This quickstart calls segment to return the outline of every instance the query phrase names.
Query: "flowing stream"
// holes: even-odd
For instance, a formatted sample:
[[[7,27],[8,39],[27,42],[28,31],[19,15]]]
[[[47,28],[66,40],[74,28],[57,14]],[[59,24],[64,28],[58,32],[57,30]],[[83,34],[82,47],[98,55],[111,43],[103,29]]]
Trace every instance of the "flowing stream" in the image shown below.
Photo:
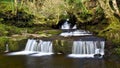
[[[75,25],[72,27],[70,27],[70,25],[67,20],[61,27],[61,28],[63,31],[59,36],[63,39],[58,39],[61,41],[56,41],[57,39],[50,40],[48,39],[45,40],[41,39],[28,39],[27,41],[24,49],[20,51],[16,52],[9,52],[4,55],[0,55],[0,68],[120,68],[120,64],[115,61],[111,59],[112,60],[109,60],[104,58],[105,52],[105,42],[103,38],[99,38],[92,35],[93,34],[88,31],[82,30],[77,29],[77,26]],[[6,50],[8,49],[7,47]],[[6,64],[7,62],[7,66]],[[68,42],[65,42],[66,41]],[[60,53],[62,54],[59,54]]]
[[[52,51],[52,42],[50,41],[37,40],[33,39],[28,39],[27,43],[26,44],[25,49],[22,51],[10,53],[6,54],[9,55],[25,55],[38,56],[49,55],[53,54]]]
[[[69,57],[90,57],[94,58],[95,55],[99,55],[103,56],[104,54],[104,50],[105,42],[103,41],[74,41],[73,44],[72,50],[72,54],[69,55]]]

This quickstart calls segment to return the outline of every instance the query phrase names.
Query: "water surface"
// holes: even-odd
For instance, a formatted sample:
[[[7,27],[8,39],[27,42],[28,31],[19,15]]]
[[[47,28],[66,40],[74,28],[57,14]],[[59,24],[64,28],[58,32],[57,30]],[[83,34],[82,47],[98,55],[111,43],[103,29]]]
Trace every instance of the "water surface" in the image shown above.
[[[68,55],[61,55],[63,54],[57,55],[43,56],[35,57],[28,55],[24,56],[26,55],[22,56],[7,56],[2,54],[1,56],[0,54],[0,68],[120,68],[120,61],[118,60],[116,60],[109,58],[104,59],[106,58],[98,59],[100,58],[70,58],[66,56]]]

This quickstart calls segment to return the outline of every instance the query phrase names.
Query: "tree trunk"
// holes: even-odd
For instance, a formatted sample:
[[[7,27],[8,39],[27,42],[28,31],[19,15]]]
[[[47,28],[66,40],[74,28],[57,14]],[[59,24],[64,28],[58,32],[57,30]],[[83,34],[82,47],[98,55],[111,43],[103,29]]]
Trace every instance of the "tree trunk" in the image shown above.
[[[18,4],[17,0],[14,0],[14,13],[16,16],[17,12],[17,2]]]
[[[120,16],[119,7],[118,9],[117,1],[116,0],[112,0],[113,5],[115,12],[118,16]]]
[[[109,1],[110,0],[98,0],[99,3],[104,12],[104,14],[105,14],[107,19],[108,19],[110,24],[107,29],[112,28],[113,29],[114,28],[118,28],[120,23],[118,18],[114,16],[114,12],[110,6]]]
[[[21,0],[20,3],[20,10],[22,8],[24,1],[25,0]]]

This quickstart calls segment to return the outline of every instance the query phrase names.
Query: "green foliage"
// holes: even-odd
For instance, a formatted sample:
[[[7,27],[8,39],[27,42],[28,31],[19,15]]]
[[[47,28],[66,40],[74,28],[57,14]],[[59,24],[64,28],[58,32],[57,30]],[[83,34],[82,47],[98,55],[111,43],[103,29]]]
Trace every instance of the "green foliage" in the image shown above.
[[[0,2],[13,2],[13,0],[0,0]]]
[[[2,22],[4,24],[14,25],[18,27],[28,27],[33,25],[32,18],[33,20],[33,15],[28,14],[22,11],[18,11],[16,15],[12,14],[12,11],[7,11],[5,12],[1,15],[3,19]]]
[[[119,57],[120,55],[120,46],[114,49],[114,53],[118,55]]]
[[[113,45],[118,45],[120,42],[120,29],[119,31],[120,28],[116,29],[110,29],[99,34],[100,35],[104,37],[108,40],[113,41],[111,42],[115,44]]]
[[[6,26],[5,30],[6,29],[7,32],[8,30],[8,35],[16,34],[20,34],[21,33],[21,29],[14,26]]]
[[[14,40],[5,36],[1,36],[3,37],[0,37],[0,53],[5,51],[6,49],[6,45],[7,43],[10,51],[14,51],[23,49],[26,43],[26,39],[18,40]]]
[[[21,29],[14,26],[10,26],[2,24],[0,24],[0,36],[8,36],[14,34],[20,34],[21,33]]]
[[[113,54],[118,55],[120,58],[120,42],[113,45],[116,45],[113,50],[112,48],[113,51]]]
[[[53,49],[55,53],[60,53],[67,54],[71,53],[72,43],[72,41],[70,40],[65,41],[67,40],[57,40],[53,41],[54,45],[53,43],[54,46]]]
[[[1,10],[0,11],[0,13],[4,13],[6,11],[14,10],[13,3],[14,2],[12,2],[4,1],[0,2],[0,9],[3,9]]]
[[[59,35],[62,31],[60,30],[41,30],[43,31],[39,31],[38,34],[40,34],[40,36],[48,37],[51,36]]]
[[[6,51],[5,50],[5,46],[8,41],[8,38],[6,36],[2,36],[1,38],[0,36],[0,52]]]
[[[23,49],[26,43],[26,40],[22,39],[23,40],[15,40],[9,39],[8,43],[9,47],[10,52],[11,51],[15,51]]]
[[[27,13],[24,11],[26,9],[21,9],[23,8],[19,9],[19,6],[17,12],[18,13],[14,14],[14,10],[13,3],[9,2],[11,3],[7,2],[3,2],[1,3],[0,4],[0,9],[3,9],[1,10],[0,11],[0,21],[2,21],[2,23],[12,25],[14,25],[18,27],[28,27],[33,25],[32,19],[35,17],[31,14]]]
[[[6,31],[5,26],[1,25],[0,26],[0,36],[4,36],[8,34],[8,31]]]

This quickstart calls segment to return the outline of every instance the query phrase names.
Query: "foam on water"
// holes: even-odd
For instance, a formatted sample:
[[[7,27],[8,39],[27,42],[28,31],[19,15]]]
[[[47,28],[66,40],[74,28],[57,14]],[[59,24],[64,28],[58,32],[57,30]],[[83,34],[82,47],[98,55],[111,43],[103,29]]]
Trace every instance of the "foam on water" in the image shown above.
[[[15,52],[9,53],[6,55],[27,55],[36,53],[38,52],[28,51],[18,51],[20,52]]]
[[[32,54],[31,56],[43,56],[48,55],[52,55],[54,53],[50,53],[40,52],[36,54]]]
[[[68,55],[68,57],[77,58],[94,58],[94,54],[72,54]]]

